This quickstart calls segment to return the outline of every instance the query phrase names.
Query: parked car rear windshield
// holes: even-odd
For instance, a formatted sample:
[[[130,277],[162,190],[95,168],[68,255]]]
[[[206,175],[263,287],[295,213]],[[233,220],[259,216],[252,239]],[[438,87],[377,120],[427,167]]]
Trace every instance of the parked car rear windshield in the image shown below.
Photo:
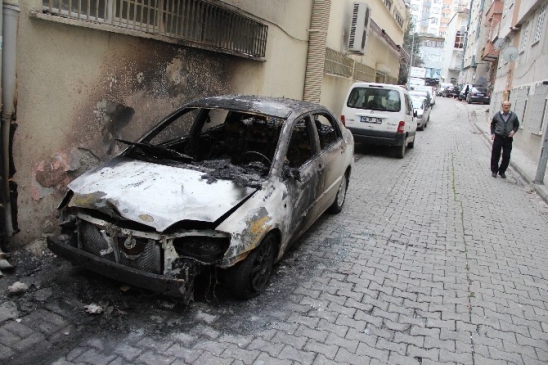
[[[352,90],[348,99],[347,106],[351,108],[376,110],[394,112],[399,112],[401,109],[401,104],[400,93],[396,90],[371,87],[357,87]]]
[[[487,89],[486,88],[478,87],[473,87],[472,90],[472,92],[477,93],[487,93]]]

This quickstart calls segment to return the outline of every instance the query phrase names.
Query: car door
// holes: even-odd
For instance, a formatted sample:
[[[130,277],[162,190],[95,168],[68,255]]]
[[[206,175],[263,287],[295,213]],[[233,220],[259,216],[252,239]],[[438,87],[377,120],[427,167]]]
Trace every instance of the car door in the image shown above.
[[[284,182],[286,185],[289,197],[290,208],[289,212],[290,216],[288,222],[288,233],[290,237],[295,237],[301,234],[306,228],[314,222],[314,216],[312,213],[317,203],[320,180],[318,172],[318,159],[317,146],[311,122],[308,115],[296,121],[292,129],[284,163]]]
[[[318,141],[320,152],[318,158],[318,170],[320,182],[319,184],[317,209],[314,210],[314,214],[318,216],[326,210],[335,198],[340,184],[345,171],[344,159],[345,151],[347,147],[342,135],[340,128],[334,116],[326,112],[317,112],[312,114],[312,118],[314,126],[314,133]]]

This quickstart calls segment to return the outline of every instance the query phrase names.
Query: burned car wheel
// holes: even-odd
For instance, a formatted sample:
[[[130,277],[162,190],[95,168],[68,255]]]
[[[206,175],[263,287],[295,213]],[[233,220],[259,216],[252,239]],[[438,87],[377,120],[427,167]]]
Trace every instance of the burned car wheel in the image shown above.
[[[347,190],[348,186],[348,174],[345,174],[343,178],[341,179],[341,183],[339,186],[335,200],[329,209],[329,212],[332,213],[336,214],[341,212],[344,204]]]
[[[258,295],[264,291],[272,270],[275,256],[276,238],[274,234],[268,234],[257,248],[250,253],[245,260],[226,270],[225,285],[231,290],[233,295],[240,299],[249,299]]]

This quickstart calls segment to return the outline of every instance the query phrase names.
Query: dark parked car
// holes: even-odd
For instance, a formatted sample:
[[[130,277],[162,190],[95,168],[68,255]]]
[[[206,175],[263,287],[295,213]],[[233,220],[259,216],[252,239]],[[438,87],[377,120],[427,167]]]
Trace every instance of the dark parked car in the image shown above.
[[[306,231],[326,210],[337,213],[342,210],[352,168],[354,144],[352,135],[328,109],[315,104],[289,99],[252,96],[220,96],[198,100],[185,105],[166,117],[136,142],[117,140],[129,147],[118,156],[77,178],[68,185],[68,192],[60,205],[61,235],[48,237],[48,245],[52,251],[88,269],[135,286],[183,298],[188,301],[192,298],[194,278],[205,270],[215,271],[218,278],[239,298],[249,298],[257,295],[265,289],[273,264],[283,256],[290,244]]]
[[[451,87],[448,87],[448,88],[444,90],[444,96],[448,97],[457,98],[458,98],[459,95],[461,90],[460,89],[459,87],[455,86]]]
[[[490,94],[487,89],[488,88],[480,87],[472,87],[466,99],[467,103],[477,103],[490,104]]]

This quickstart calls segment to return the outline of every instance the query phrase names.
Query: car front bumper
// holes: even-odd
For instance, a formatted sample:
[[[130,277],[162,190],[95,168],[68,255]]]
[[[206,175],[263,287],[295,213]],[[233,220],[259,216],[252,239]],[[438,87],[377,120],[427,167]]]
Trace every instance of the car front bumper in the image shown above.
[[[152,291],[176,297],[187,297],[192,294],[192,290],[188,286],[188,281],[180,278],[172,278],[157,274],[149,273],[110,261],[84,251],[64,243],[57,239],[51,236],[47,238],[48,248],[56,254],[65,258],[81,267],[116,280],[138,287],[144,288]]]

